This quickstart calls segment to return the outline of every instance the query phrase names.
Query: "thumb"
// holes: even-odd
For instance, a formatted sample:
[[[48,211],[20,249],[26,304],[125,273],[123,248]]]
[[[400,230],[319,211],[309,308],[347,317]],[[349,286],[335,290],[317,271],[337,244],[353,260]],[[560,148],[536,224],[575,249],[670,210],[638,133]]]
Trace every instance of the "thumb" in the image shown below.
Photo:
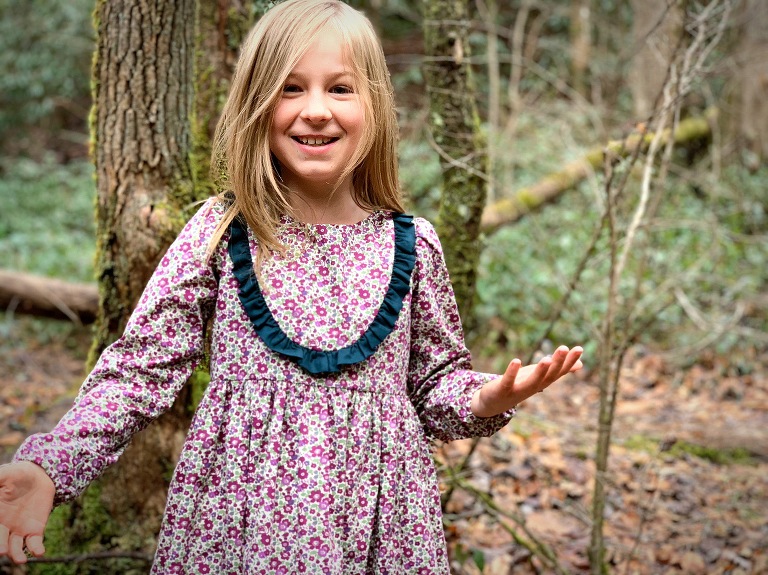
[[[502,380],[504,388],[511,388],[513,385],[516,379],[522,363],[520,359],[514,358],[509,364],[503,376]]]

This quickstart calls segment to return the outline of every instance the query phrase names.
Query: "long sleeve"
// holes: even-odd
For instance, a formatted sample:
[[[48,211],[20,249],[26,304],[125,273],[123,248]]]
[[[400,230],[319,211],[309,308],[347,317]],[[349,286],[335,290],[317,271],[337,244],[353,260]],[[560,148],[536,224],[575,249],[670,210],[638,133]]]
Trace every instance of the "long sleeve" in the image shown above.
[[[217,292],[217,282],[212,263],[205,262],[208,241],[218,220],[218,210],[207,203],[189,222],[165,254],[149,282],[122,336],[105,350],[83,385],[72,407],[50,433],[33,435],[24,442],[13,458],[17,461],[32,461],[43,467],[55,484],[57,504],[75,498],[123,452],[133,435],[170,408],[179,391],[204,353],[204,331],[206,316],[212,310]]]
[[[465,345],[459,314],[439,240],[431,224],[422,219],[416,219],[416,265],[413,271],[411,325],[411,355],[409,365],[409,394],[427,434],[438,439],[448,441],[470,437],[491,435],[507,424],[514,414],[514,409],[494,417],[480,418],[472,414],[470,406],[473,395],[482,385],[499,376],[472,371],[470,352]]]

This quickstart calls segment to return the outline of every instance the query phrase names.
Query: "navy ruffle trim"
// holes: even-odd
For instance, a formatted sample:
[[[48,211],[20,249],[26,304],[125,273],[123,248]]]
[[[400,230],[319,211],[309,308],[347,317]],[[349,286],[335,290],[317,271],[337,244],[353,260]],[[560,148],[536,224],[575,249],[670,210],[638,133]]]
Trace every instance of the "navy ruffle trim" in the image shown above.
[[[392,273],[388,290],[374,319],[364,334],[353,344],[337,350],[327,351],[314,350],[295,343],[283,331],[268,308],[253,270],[253,264],[246,226],[237,218],[233,219],[228,249],[239,284],[239,298],[258,335],[270,349],[292,360],[311,374],[338,373],[341,367],[356,364],[370,357],[386,337],[392,332],[403,304],[403,300],[410,288],[410,279],[415,263],[415,228],[412,217],[404,214],[393,214],[395,237],[395,250]]]

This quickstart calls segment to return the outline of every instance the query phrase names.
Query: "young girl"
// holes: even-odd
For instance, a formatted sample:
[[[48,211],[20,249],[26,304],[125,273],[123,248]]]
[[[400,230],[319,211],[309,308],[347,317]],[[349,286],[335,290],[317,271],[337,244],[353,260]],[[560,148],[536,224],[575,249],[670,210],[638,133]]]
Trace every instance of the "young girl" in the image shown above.
[[[132,436],[168,408],[204,352],[203,327],[212,316],[211,382],[197,410],[170,487],[152,573],[449,573],[437,481],[428,438],[447,440],[493,434],[508,422],[517,404],[580,366],[581,349],[562,347],[539,364],[523,367],[515,359],[502,377],[472,371],[438,238],[428,222],[403,215],[397,180],[395,108],[383,52],[367,19],[338,0],[288,0],[266,13],[246,40],[217,132],[215,158],[225,165],[227,193],[209,202],[193,217],[157,267],[121,339],[104,352],[71,409],[51,433],[32,436],[19,449],[14,463],[0,468],[0,553],[19,563],[43,553],[42,534],[52,505],[74,499],[119,456]]]

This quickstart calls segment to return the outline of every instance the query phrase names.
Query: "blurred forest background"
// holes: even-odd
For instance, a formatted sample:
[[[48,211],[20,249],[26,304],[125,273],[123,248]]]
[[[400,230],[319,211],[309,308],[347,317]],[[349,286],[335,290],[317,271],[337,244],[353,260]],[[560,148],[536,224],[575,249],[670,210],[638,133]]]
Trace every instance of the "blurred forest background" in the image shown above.
[[[768,570],[766,505],[768,306],[768,3],[763,0],[467,0],[466,43],[458,59],[471,68],[480,170],[471,157],[447,159],[435,136],[440,123],[431,107],[425,69],[433,60],[424,50],[425,6],[441,10],[441,0],[350,0],[371,18],[383,41],[396,92],[401,132],[401,180],[412,213],[439,221],[446,161],[477,172],[486,192],[475,289],[467,316],[468,337],[480,368],[499,372],[513,355],[532,360],[558,343],[584,343],[589,369],[572,384],[565,384],[494,440],[440,446],[435,454],[445,481],[446,530],[455,573],[558,573],[595,571],[596,524],[606,517],[607,554],[599,556],[599,569],[620,573],[756,573]],[[69,320],[49,320],[25,314],[17,285],[59,279],[91,294],[98,271],[95,209],[97,193],[91,146],[99,120],[92,110],[94,53],[98,38],[93,19],[96,1],[0,0],[0,268],[4,314],[0,320],[0,447],[3,463],[27,433],[50,426],[77,389],[93,336],[92,317],[71,311]],[[57,573],[142,573],[150,540],[125,538],[110,523],[119,512],[110,509],[96,526],[77,523],[83,504],[57,516],[54,523],[77,533],[78,542],[49,546],[72,558],[113,548],[127,552],[116,562],[37,563],[34,568]],[[199,2],[198,25],[218,26],[226,41],[215,71],[225,81],[243,33],[264,5],[261,1]],[[730,485],[739,496],[723,495]],[[683,507],[666,514],[670,503]]]

